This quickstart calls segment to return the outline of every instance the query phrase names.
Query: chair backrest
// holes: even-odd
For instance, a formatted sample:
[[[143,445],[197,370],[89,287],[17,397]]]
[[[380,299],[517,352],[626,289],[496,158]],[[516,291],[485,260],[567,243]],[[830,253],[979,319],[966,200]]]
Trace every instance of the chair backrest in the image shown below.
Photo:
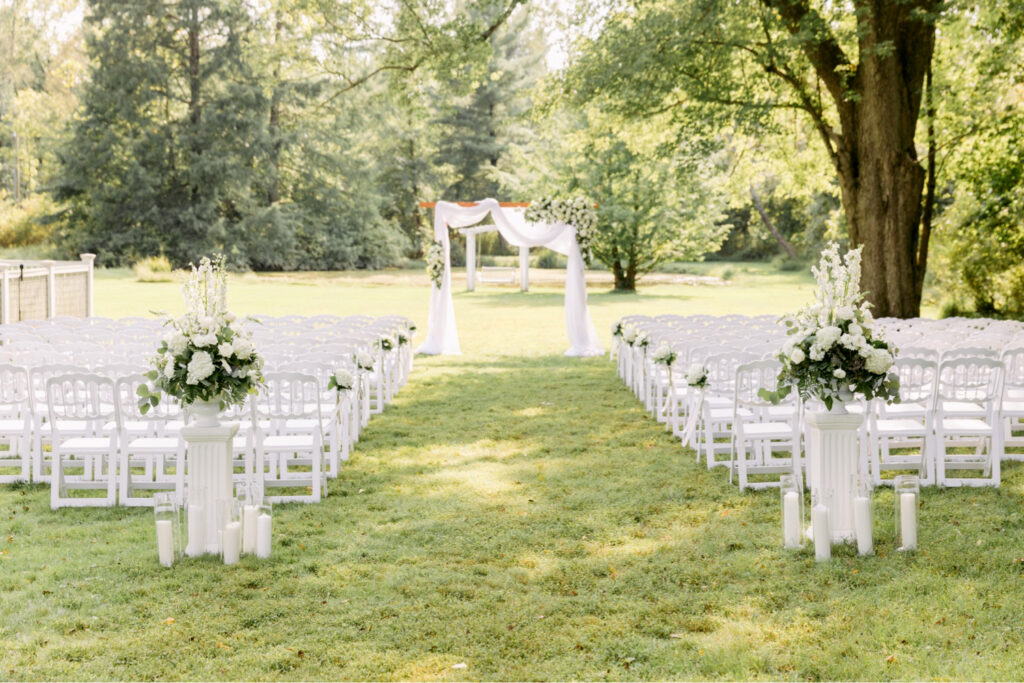
[[[119,430],[123,428],[126,421],[141,422],[149,422],[160,424],[182,418],[182,408],[180,403],[175,397],[163,394],[156,406],[150,405],[146,413],[142,413],[139,404],[138,388],[145,385],[151,394],[154,390],[153,382],[141,374],[130,374],[115,379],[116,417]]]
[[[255,422],[262,420],[321,419],[320,385],[316,377],[308,374],[289,372],[265,373],[264,384],[251,402]]]
[[[936,380],[938,372],[938,366],[935,360],[913,357],[901,357],[894,362],[894,370],[899,377],[900,385],[899,392],[901,401],[915,403],[924,402],[930,407],[936,390]]]
[[[115,420],[114,382],[109,378],[98,375],[83,373],[53,376],[46,381],[46,391],[48,410],[52,427],[57,430],[57,420],[78,420],[103,422]]]
[[[942,352],[942,361],[964,358],[980,358],[998,360],[999,354],[990,348],[978,346],[965,346],[948,349]]]
[[[981,403],[993,403],[1000,397],[1003,366],[1000,361],[987,358],[970,357],[944,360],[939,367],[936,398],[939,402],[950,401]]]
[[[23,367],[8,364],[0,366],[0,405],[6,408],[13,408],[19,411],[23,409],[27,410],[31,408],[32,403],[28,370]]]
[[[706,357],[703,362],[708,371],[708,391],[714,394],[732,397],[736,379],[737,368],[742,364],[757,361],[759,357],[743,352],[734,351],[716,354]]]
[[[772,404],[758,396],[759,390],[763,388],[769,391],[775,391],[778,385],[778,375],[781,369],[781,363],[773,359],[767,359],[743,363],[737,366],[734,383],[734,392],[735,406],[767,407]],[[791,393],[787,402],[793,402],[794,393]]]
[[[936,365],[939,363],[941,354],[938,349],[922,346],[907,346],[898,348],[897,359],[921,359],[930,361]]]
[[[1002,359],[1004,367],[1004,383],[1007,388],[1019,389],[1024,388],[1024,347],[1007,348],[1002,355]]]

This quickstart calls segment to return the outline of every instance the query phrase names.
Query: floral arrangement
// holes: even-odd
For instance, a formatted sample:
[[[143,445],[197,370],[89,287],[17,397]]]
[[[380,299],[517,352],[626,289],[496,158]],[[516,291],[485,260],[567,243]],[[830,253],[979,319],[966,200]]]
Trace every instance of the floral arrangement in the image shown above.
[[[428,249],[426,253],[426,268],[428,276],[436,288],[441,289],[445,265],[445,252],[443,243],[435,240]]]
[[[633,346],[638,347],[642,349],[647,349],[650,343],[650,340],[646,332],[638,331],[636,335]]]
[[[167,316],[165,323],[169,328],[151,361],[153,369],[145,375],[153,382],[154,392],[144,385],[139,388],[139,406],[143,413],[159,403],[162,394],[166,393],[179,399],[186,405],[199,401],[219,401],[222,407],[243,404],[248,394],[255,393],[263,380],[263,358],[255,351],[251,336],[237,317],[226,308],[226,275],[223,255],[213,259],[203,258],[198,267],[192,266],[190,276],[183,289],[187,312],[178,318]]]
[[[374,358],[368,353],[364,351],[357,351],[353,356],[353,361],[358,369],[368,371],[373,370],[374,364]]]
[[[382,351],[391,351],[394,347],[394,342],[391,337],[385,335],[378,340],[378,344]]]
[[[835,401],[847,401],[857,392],[869,400],[879,397],[890,403],[898,400],[899,383],[897,375],[888,373],[894,361],[895,349],[873,329],[873,318],[860,290],[861,264],[861,249],[851,250],[841,258],[838,246],[834,243],[822,253],[819,265],[811,269],[819,285],[815,303],[784,320],[791,338],[779,352],[778,357],[782,364],[777,391],[771,392],[763,389],[759,392],[762,398],[777,403],[795,388],[802,398],[818,398],[830,411]]]
[[[620,321],[613,324],[611,329],[613,337],[623,337],[623,325],[621,321]]]
[[[572,199],[564,200],[547,197],[531,202],[524,215],[525,221],[550,224],[561,223],[571,225],[575,228],[576,239],[585,262],[589,265],[592,260],[592,245],[597,233],[598,214],[593,201],[583,196],[579,196]]]
[[[657,349],[651,357],[652,362],[656,364],[661,364],[667,366],[671,366],[677,358],[677,354],[673,348],[667,344],[663,343]]]
[[[626,327],[622,332],[622,338],[628,345],[632,347],[638,336],[638,332],[636,328],[630,327]]]
[[[404,333],[400,332],[397,336],[398,345],[401,347],[409,343],[409,337]]]
[[[355,378],[348,370],[342,369],[337,369],[328,382],[328,388],[335,389],[340,393],[344,393],[353,389],[355,385]]]
[[[708,383],[708,378],[709,370],[700,362],[691,364],[686,373],[686,381],[689,386],[702,390],[706,388]]]

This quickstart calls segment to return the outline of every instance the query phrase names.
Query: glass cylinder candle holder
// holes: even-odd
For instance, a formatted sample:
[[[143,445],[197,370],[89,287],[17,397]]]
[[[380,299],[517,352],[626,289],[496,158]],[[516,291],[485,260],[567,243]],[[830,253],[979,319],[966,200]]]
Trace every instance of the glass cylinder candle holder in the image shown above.
[[[180,558],[181,550],[181,535],[180,510],[175,499],[175,492],[155,492],[153,504],[155,521],[158,556],[160,564],[165,567],[171,567]]]
[[[918,516],[920,489],[919,479],[917,475],[899,475],[894,478],[895,517],[896,537],[899,551],[913,551],[917,549],[918,543]]]
[[[803,504],[803,495],[798,478],[791,474],[782,474],[780,478],[780,495],[783,543],[786,549],[798,549],[804,547],[802,530],[804,521]]]
[[[259,505],[258,491],[256,487],[248,482],[240,482],[237,486],[236,500],[241,512],[241,530],[242,538],[241,553],[252,554],[256,552],[257,521]]]
[[[240,557],[242,541],[242,530],[241,511],[236,499],[224,501],[220,505],[222,512],[220,528],[221,532],[221,553],[224,564],[229,565],[237,563]]]
[[[260,558],[269,558],[271,553],[272,525],[272,506],[269,501],[265,501],[258,506],[258,512],[256,517],[255,550],[256,556]]]
[[[819,493],[812,496],[811,523],[811,529],[814,546],[816,561],[823,562],[831,559],[831,536],[830,511],[823,501],[832,498],[823,494],[823,490],[819,489]]]
[[[852,499],[855,534],[859,556],[873,555],[873,505],[871,491],[871,478],[858,474],[854,474],[852,478],[853,501]]]

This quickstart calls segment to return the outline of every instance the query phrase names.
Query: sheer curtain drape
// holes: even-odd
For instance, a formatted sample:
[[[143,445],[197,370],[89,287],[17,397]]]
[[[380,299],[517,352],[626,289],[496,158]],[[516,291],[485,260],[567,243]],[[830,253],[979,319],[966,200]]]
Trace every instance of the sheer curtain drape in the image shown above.
[[[449,228],[460,228],[477,224],[490,215],[502,236],[512,245],[526,247],[545,246],[567,257],[565,305],[566,324],[570,347],[564,355],[571,356],[591,356],[603,354],[604,350],[598,337],[589,313],[584,275],[584,265],[572,226],[564,224],[545,224],[529,223],[524,219],[524,209],[501,207],[496,199],[486,199],[472,206],[464,206],[447,202],[437,202],[434,217],[434,239],[444,245],[445,265],[441,287],[432,286],[427,339],[418,347],[417,352],[427,354],[460,354],[451,287],[450,245]]]

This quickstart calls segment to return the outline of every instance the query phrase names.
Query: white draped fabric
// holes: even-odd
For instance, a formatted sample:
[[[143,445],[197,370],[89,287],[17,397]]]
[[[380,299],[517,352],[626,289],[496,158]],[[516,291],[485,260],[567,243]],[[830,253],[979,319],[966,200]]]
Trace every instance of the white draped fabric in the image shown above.
[[[589,356],[602,355],[604,351],[588,311],[583,261],[572,225],[529,223],[524,219],[524,209],[501,207],[496,199],[486,199],[469,207],[447,202],[436,202],[434,218],[434,239],[444,244],[445,264],[441,287],[432,286],[428,332],[425,341],[418,347],[417,352],[427,354],[461,354],[455,319],[451,285],[450,247],[449,228],[461,228],[477,224],[490,215],[502,236],[513,246],[528,247],[544,246],[567,257],[565,304],[566,324],[570,347],[564,354],[570,356]]]

